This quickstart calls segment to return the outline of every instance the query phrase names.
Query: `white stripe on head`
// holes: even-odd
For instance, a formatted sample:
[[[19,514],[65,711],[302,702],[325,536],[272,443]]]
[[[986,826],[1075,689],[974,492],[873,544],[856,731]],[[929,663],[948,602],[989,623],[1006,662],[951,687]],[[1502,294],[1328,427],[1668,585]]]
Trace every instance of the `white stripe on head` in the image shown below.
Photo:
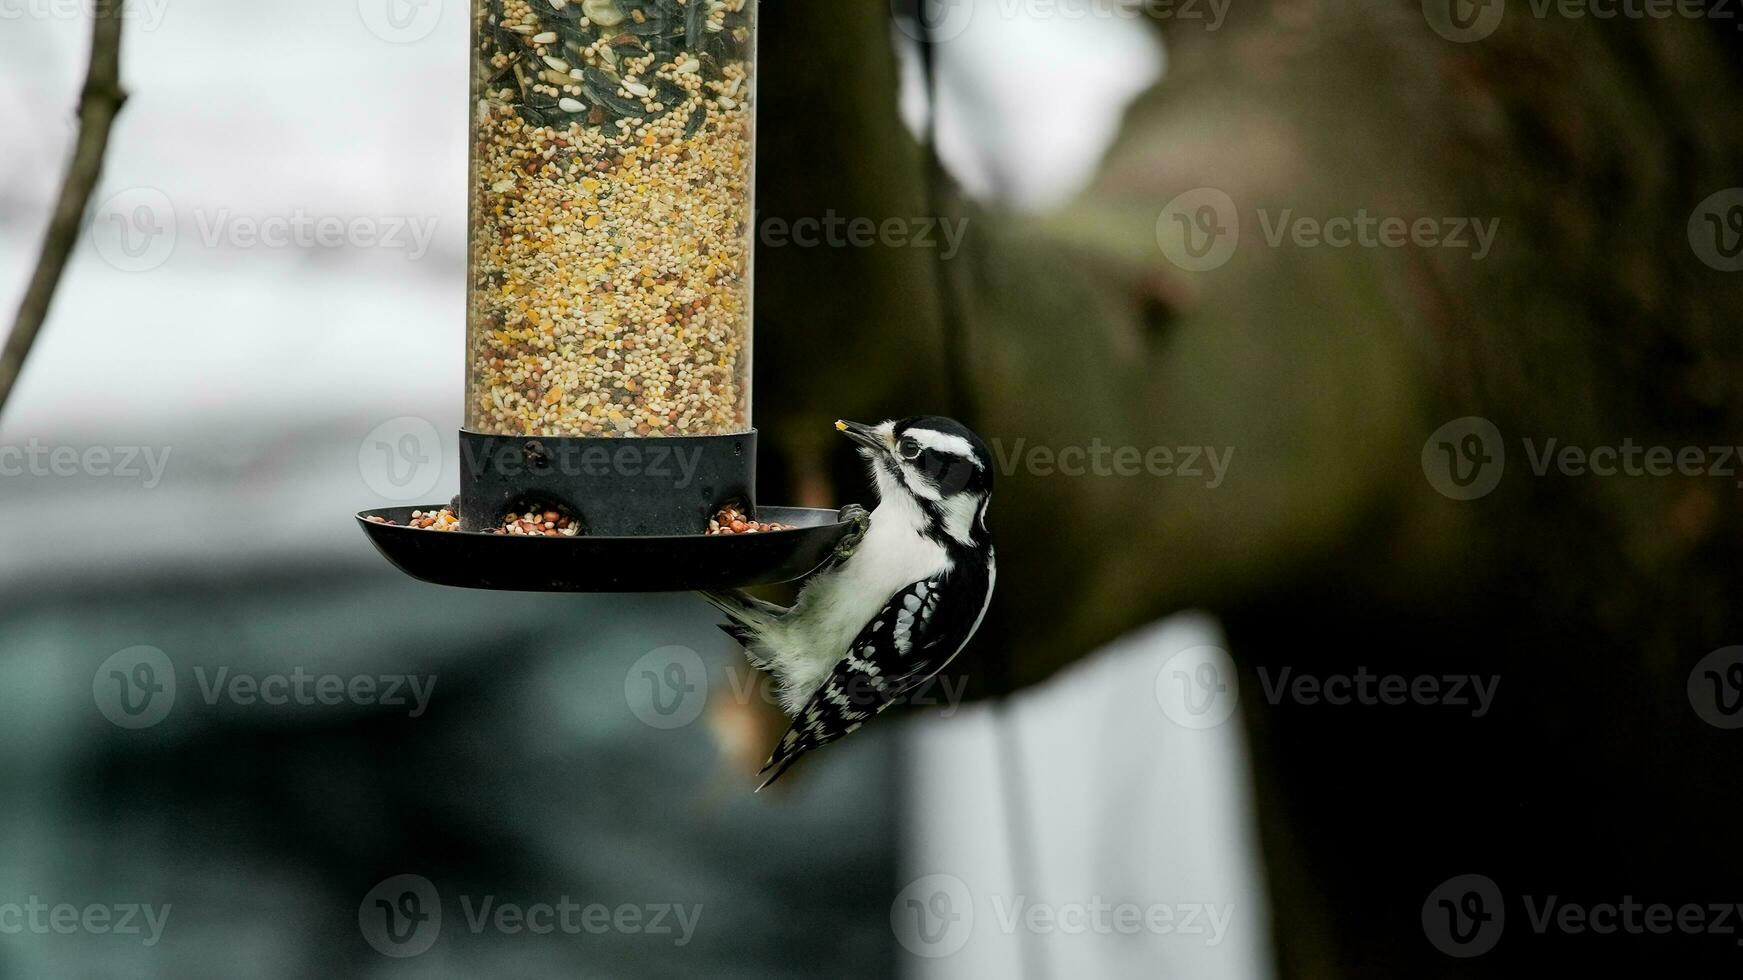
[[[923,447],[966,459],[972,462],[979,468],[984,468],[972,444],[964,437],[957,435],[924,428],[911,428],[902,434],[913,439]]]

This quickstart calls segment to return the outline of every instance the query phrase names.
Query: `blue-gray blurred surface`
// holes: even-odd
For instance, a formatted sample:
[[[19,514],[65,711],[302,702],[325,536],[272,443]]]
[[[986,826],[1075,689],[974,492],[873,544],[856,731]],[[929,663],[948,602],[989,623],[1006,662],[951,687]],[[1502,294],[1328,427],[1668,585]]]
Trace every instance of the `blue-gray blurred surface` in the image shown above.
[[[788,792],[752,795],[744,773],[723,773],[709,717],[739,690],[723,679],[729,646],[694,599],[659,597],[605,599],[466,593],[419,585],[380,568],[338,571],[238,563],[150,580],[119,576],[20,584],[0,596],[4,795],[0,799],[0,903],[170,907],[159,942],[79,927],[71,936],[26,928],[0,938],[0,975],[21,977],[604,976],[884,976],[893,968],[886,917],[895,874],[894,774],[886,732],[853,741]],[[426,877],[441,894],[441,932],[430,950],[404,960],[378,954],[359,931],[359,905],[380,881],[403,873]],[[287,675],[299,667],[312,676],[420,677],[428,709],[363,703],[266,705],[233,695],[233,677]],[[109,655],[139,645],[158,647],[172,661],[177,687],[167,717],[132,731],[106,720],[92,686]],[[676,728],[653,728],[633,691],[636,662],[664,643],[698,648],[716,685],[700,718]],[[534,934],[475,917],[486,899],[526,907],[563,902],[644,909],[641,927]],[[699,907],[692,937],[649,933],[655,906]],[[226,685],[214,705],[207,694],[224,667]]]

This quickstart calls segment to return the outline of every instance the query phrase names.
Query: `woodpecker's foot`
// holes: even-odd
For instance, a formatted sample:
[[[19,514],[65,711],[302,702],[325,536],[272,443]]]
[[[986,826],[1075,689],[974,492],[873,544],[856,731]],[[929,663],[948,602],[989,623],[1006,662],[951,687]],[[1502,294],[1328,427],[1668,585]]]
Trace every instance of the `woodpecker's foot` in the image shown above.
[[[839,513],[840,520],[852,524],[853,528],[835,548],[834,554],[837,559],[845,560],[852,555],[863,540],[870,527],[871,515],[864,507],[856,504],[843,507]]]

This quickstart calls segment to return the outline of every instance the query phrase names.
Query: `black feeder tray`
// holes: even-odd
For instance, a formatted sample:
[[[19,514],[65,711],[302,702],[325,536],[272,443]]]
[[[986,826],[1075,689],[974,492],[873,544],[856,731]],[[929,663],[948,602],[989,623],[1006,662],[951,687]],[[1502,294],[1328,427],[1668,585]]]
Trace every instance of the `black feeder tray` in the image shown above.
[[[422,581],[453,587],[507,591],[590,593],[683,591],[776,584],[801,579],[825,562],[852,525],[839,522],[836,511],[800,508],[764,508],[756,515],[763,521],[795,525],[797,530],[714,537],[695,535],[680,536],[543,538],[427,530],[369,522],[370,515],[404,523],[414,509],[438,509],[440,504],[424,508],[406,507],[358,514],[359,523],[379,552],[400,570]]]
[[[772,585],[802,579],[822,566],[854,526],[833,510],[756,506],[754,494],[756,432],[728,436],[653,438],[544,438],[496,436],[461,432],[461,530],[444,532],[405,526],[414,510],[440,510],[443,505],[370,510],[356,516],[374,547],[396,567],[416,579],[445,586],[502,591],[582,593],[665,592]],[[575,538],[488,534],[507,513],[554,509],[579,520],[584,530]],[[709,519],[728,504],[739,504],[757,521],[794,525],[794,530],[718,536],[704,535]]]

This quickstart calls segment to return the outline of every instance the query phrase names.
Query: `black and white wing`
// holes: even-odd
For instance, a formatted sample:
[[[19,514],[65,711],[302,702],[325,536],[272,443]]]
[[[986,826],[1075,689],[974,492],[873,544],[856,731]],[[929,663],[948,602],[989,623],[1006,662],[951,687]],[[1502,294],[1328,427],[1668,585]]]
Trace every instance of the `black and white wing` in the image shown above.
[[[896,594],[860,632],[844,657],[798,715],[761,772],[770,774],[762,787],[774,782],[804,753],[848,735],[947,666],[976,632],[991,596],[991,565],[966,574],[961,566],[949,573],[917,582]]]

